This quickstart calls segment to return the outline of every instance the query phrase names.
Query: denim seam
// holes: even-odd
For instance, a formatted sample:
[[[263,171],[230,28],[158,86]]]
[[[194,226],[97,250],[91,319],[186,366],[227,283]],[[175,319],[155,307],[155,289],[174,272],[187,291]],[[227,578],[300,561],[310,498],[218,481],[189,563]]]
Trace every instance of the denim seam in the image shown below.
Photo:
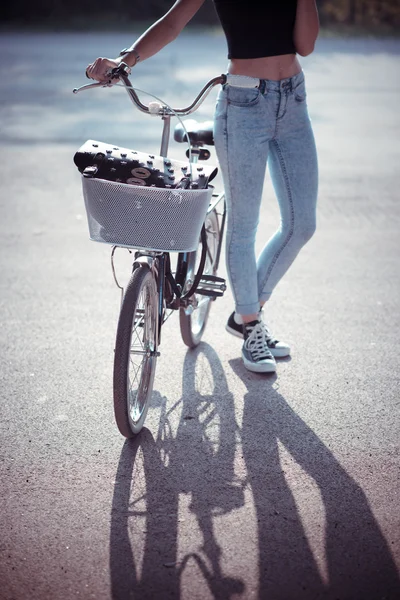
[[[272,140],[276,138],[278,130],[278,117],[280,109],[282,98],[281,100],[281,96],[279,96],[279,102],[275,117],[275,129],[274,134]]]
[[[284,94],[284,98],[285,104],[284,110],[281,116],[279,116],[279,111],[281,106],[282,98],[282,92],[281,95],[281,99],[280,101],[278,113],[276,119],[277,121],[276,132],[278,127],[278,122],[282,120],[285,116],[287,111],[288,99],[288,94],[286,90],[285,90],[283,94]]]
[[[259,293],[260,297],[263,293],[265,287],[275,265],[279,257],[285,248],[288,244],[293,235],[294,231],[294,215],[293,200],[286,169],[285,163],[281,149],[277,141],[275,140],[270,140],[276,147],[278,154],[283,176],[285,183],[288,195],[290,207],[291,220],[291,224],[290,229],[285,240],[275,254],[268,269],[264,279],[263,284]]]
[[[227,102],[225,122],[224,138],[226,161],[227,174],[229,190],[230,198],[229,200],[232,205],[231,188],[232,190],[231,179],[230,166],[229,162],[228,135],[228,116],[229,102]],[[232,235],[234,228],[234,222],[233,209],[230,212],[230,217],[232,220],[232,232],[230,236],[229,244],[229,248],[227,250],[227,261],[228,269],[230,273],[232,282],[233,284],[234,276],[234,270],[231,265],[231,253],[232,239]],[[232,292],[234,292],[233,286],[232,284]],[[226,233],[228,237],[228,229]],[[236,297],[235,302],[236,304]]]

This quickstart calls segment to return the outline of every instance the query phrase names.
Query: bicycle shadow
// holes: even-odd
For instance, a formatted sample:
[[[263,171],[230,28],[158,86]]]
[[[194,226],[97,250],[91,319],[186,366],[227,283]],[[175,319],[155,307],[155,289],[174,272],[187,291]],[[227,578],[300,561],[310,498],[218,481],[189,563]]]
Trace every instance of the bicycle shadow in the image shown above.
[[[169,410],[164,399],[157,392],[154,401],[161,411],[159,430],[155,440],[148,429],[143,429],[137,441],[127,441],[123,446],[117,472],[111,514],[110,553],[111,594],[114,600],[133,598],[170,598],[179,599],[181,594],[181,578],[189,562],[195,561],[213,598],[229,599],[243,593],[245,584],[239,579],[224,576],[221,563],[223,553],[217,542],[214,527],[214,516],[228,513],[244,504],[244,482],[237,481],[234,474],[234,461],[238,427],[235,419],[234,400],[228,389],[221,363],[211,347],[202,342],[195,350],[187,352],[184,363],[182,398]],[[202,542],[178,557],[179,499],[182,494],[190,494],[189,511],[195,515]],[[181,410],[178,427],[174,436],[172,418],[177,410]]]
[[[398,573],[390,551],[363,491],[324,444],[272,386],[277,377],[249,376],[239,360],[231,360],[230,365],[246,386],[242,432],[243,453],[252,490],[258,525],[259,579],[258,584],[258,598],[278,600],[318,600],[388,600],[400,597],[400,583]],[[303,470],[312,478],[319,488],[325,513],[325,549],[328,577],[326,582],[319,571],[308,541],[292,492],[287,482],[280,459],[278,441]],[[306,507],[308,512],[313,510],[312,505]]]

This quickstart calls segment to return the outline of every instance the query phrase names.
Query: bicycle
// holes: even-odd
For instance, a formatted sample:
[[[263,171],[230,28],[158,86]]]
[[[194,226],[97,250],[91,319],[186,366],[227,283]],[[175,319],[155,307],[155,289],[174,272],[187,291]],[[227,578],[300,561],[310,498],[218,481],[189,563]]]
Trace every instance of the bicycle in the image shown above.
[[[100,196],[100,202],[113,210],[107,190],[107,182],[96,178],[97,192],[88,189],[90,179],[83,177],[82,181],[91,239],[112,244],[111,262],[115,283],[121,290],[121,305],[116,335],[113,378],[114,415],[120,433],[127,438],[135,437],[142,429],[150,403],[161,336],[162,326],[174,311],[179,311],[180,330],[183,341],[189,348],[195,348],[200,342],[206,326],[212,301],[223,295],[226,288],[226,281],[217,275],[225,226],[226,208],[224,191],[217,193],[209,185],[200,197],[206,201],[205,210],[201,215],[200,230],[178,250],[175,272],[171,268],[171,249],[165,241],[161,247],[153,242],[127,243],[118,239],[118,233],[111,232],[108,239],[103,230],[99,239],[93,231],[93,222],[99,228],[93,209],[94,195]],[[189,115],[197,110],[213,87],[225,82],[226,76],[222,75],[209,80],[192,103],[187,108],[173,109],[164,103],[154,102],[143,104],[129,79],[130,68],[122,62],[120,67],[110,70],[108,82],[93,83],[74,89],[74,93],[98,87],[110,87],[115,80],[122,83],[135,107],[144,113],[159,116],[163,121],[160,156],[168,157],[171,118],[175,116],[180,120],[174,130],[174,141],[189,143],[186,155],[189,160],[190,173],[185,188],[178,192],[169,191],[170,196],[177,192],[179,198],[190,191],[187,187],[191,180],[193,165],[210,157],[210,152],[205,146],[213,146],[212,122],[199,123],[193,120],[182,121],[179,117]],[[125,291],[119,283],[115,271],[114,258],[115,250],[120,247],[135,251],[131,277]],[[149,191],[156,197],[165,192],[164,188],[150,188],[140,185],[140,194]],[[137,186],[121,183],[118,194],[134,192]],[[150,218],[157,218],[159,208],[157,204]],[[188,222],[180,235],[187,234]],[[114,222],[114,214],[108,214],[109,218]],[[90,175],[98,168],[94,165]],[[150,222],[150,230],[156,226]]]

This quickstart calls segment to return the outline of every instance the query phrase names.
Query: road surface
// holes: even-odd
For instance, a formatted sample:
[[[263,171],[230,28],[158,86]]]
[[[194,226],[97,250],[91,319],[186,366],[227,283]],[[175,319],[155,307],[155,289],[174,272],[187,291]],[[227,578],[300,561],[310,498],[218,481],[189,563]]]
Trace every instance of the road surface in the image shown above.
[[[400,40],[320,39],[314,54],[302,60],[308,87],[308,102],[318,147],[320,166],[318,230],[277,289],[266,314],[274,333],[292,344],[292,359],[280,361],[276,376],[257,376],[246,371],[240,361],[240,341],[226,333],[223,326],[232,309],[231,291],[214,304],[203,343],[193,352],[183,347],[175,315],[165,326],[153,401],[144,430],[137,442],[125,442],[115,427],[112,405],[112,361],[119,300],[110,269],[110,248],[89,241],[78,173],[72,162],[73,154],[86,139],[97,139],[142,150],[158,151],[160,124],[134,111],[122,89],[105,89],[75,96],[70,90],[85,82],[84,67],[98,55],[111,56],[136,38],[125,33],[27,34],[1,34],[1,98],[0,303],[1,419],[0,600],[138,599],[387,600],[400,598],[399,471],[399,384],[400,118]],[[166,99],[172,105],[188,104],[207,79],[226,71],[225,42],[219,32],[188,32],[135,72],[136,85]],[[277,205],[267,176],[257,245],[273,232],[278,222]],[[212,93],[197,117],[211,117],[216,93]],[[125,253],[117,267],[126,273]]]

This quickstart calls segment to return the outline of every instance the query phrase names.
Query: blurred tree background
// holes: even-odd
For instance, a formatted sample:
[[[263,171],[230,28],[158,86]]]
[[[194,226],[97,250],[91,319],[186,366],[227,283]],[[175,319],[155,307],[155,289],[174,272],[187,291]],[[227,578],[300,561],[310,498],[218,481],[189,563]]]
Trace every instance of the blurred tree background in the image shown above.
[[[46,27],[57,24],[88,28],[101,25],[110,28],[116,25],[132,27],[132,22],[149,22],[158,18],[172,6],[174,0],[115,0],[111,3],[107,0],[96,0],[95,4],[90,0],[42,0],[38,1],[26,0],[2,3],[1,13],[1,22],[6,26],[11,24],[42,26]],[[317,0],[322,25],[328,27],[334,25],[354,26],[364,28],[383,26],[391,30],[400,30],[400,0]],[[218,23],[212,0],[207,0],[193,20],[194,25],[217,25]]]
[[[321,23],[331,22],[365,26],[382,24],[385,25],[390,25],[396,28],[400,28],[400,0],[322,0],[317,2],[320,9]]]

